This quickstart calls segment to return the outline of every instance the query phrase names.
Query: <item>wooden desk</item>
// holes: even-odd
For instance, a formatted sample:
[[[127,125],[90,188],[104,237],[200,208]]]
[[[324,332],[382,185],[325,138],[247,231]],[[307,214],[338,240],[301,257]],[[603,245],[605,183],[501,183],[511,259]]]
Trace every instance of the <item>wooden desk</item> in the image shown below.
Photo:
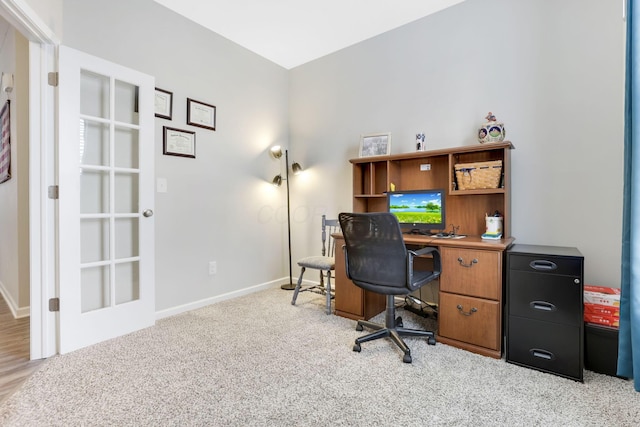
[[[503,265],[505,251],[513,244],[514,238],[508,238],[495,241],[483,240],[478,236],[470,236],[460,239],[446,239],[429,236],[407,234],[404,239],[407,245],[438,247],[441,255],[442,271],[439,281],[438,341],[460,348],[494,358],[500,358],[502,353],[502,307],[504,283]],[[368,319],[385,310],[385,296],[366,291],[354,285],[346,276],[344,254],[343,250],[344,240],[341,234],[335,234],[336,245],[335,292],[335,313],[340,316],[355,319]]]

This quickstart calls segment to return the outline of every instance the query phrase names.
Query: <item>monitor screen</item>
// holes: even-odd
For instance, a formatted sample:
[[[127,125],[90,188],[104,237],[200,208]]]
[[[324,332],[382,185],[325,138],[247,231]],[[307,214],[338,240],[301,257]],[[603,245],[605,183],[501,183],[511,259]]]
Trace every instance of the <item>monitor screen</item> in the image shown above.
[[[397,218],[402,229],[409,232],[429,233],[431,230],[440,231],[446,229],[445,208],[445,194],[443,189],[431,189],[429,190],[399,191],[387,193],[388,207],[388,211],[394,214]]]

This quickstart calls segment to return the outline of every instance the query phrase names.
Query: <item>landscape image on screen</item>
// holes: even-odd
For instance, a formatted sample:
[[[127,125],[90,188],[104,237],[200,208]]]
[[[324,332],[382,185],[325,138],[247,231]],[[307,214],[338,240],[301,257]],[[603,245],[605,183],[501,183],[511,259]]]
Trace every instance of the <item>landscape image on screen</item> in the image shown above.
[[[438,224],[442,222],[441,193],[425,194],[427,193],[418,193],[414,194],[408,193],[403,193],[399,194],[390,194],[389,211],[395,215],[400,223],[407,223]]]

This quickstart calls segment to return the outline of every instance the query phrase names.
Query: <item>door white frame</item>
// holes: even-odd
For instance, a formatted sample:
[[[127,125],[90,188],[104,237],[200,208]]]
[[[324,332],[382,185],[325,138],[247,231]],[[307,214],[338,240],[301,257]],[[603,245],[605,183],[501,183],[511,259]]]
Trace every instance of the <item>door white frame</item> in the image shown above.
[[[48,311],[48,299],[57,295],[56,244],[55,222],[56,203],[48,198],[48,186],[55,184],[56,133],[55,116],[55,88],[48,85],[48,72],[57,71],[56,52],[59,41],[55,34],[23,0],[0,0],[0,14],[25,37],[30,41],[29,48],[29,112],[30,116],[29,125],[30,138],[29,143],[29,181],[30,279],[30,337],[31,359],[38,359],[48,357],[57,353],[57,315]]]

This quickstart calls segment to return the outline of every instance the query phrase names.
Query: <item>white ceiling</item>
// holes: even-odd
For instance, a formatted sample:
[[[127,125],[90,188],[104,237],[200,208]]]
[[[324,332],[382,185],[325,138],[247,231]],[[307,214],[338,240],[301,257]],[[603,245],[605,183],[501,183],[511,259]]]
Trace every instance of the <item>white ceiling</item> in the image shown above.
[[[158,3],[240,45],[288,69],[305,63],[380,34],[461,2],[465,0],[237,0],[153,0]]]

